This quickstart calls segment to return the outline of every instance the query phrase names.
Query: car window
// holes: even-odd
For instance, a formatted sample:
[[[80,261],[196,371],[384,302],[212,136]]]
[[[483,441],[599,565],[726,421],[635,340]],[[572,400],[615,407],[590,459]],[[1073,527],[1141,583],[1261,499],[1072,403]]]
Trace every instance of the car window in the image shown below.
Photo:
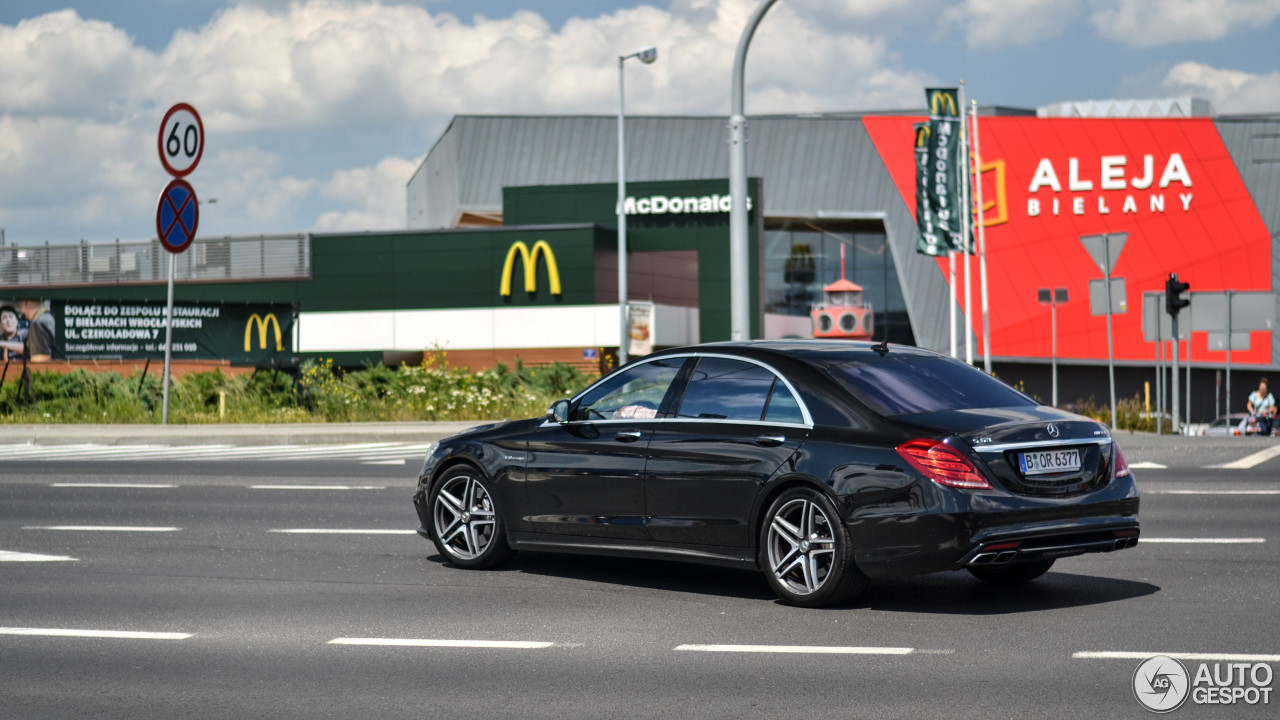
[[[754,364],[725,358],[702,357],[690,377],[677,416],[681,418],[743,420],[760,421],[764,413],[776,377],[770,370]]]
[[[655,418],[665,395],[684,362],[686,358],[669,358],[643,363],[622,371],[589,391],[579,401],[572,411],[570,420],[575,421],[626,419],[648,419]]]
[[[769,422],[804,424],[805,420],[798,401],[785,384],[778,382],[774,387],[772,395],[769,401],[764,420]]]
[[[830,368],[831,375],[873,408],[887,415],[896,415],[938,411],[983,408],[1035,406],[1034,401],[991,376],[958,360],[933,355],[895,354],[891,352],[887,356],[836,364]]]

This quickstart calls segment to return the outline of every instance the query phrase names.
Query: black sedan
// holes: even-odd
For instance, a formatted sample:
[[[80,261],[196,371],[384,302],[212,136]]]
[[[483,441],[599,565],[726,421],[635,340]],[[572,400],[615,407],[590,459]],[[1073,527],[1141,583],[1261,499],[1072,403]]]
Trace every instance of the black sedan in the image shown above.
[[[442,441],[428,454],[413,499],[422,524],[419,530],[453,566],[481,569],[502,562],[517,550],[660,558],[761,569],[778,597],[795,605],[816,606],[849,601],[873,578],[962,569],[987,582],[1020,583],[1042,576],[1059,557],[1132,548],[1139,539],[1139,490],[1106,425],[1043,405],[962,362],[928,351],[896,345],[823,341],[773,341],[704,345],[660,352],[618,369],[573,398],[555,402],[545,417],[483,426]]]

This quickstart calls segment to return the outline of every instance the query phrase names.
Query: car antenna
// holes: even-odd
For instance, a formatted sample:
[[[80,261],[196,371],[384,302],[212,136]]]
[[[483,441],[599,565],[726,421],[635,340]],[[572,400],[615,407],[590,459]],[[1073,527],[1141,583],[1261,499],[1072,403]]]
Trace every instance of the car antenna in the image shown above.
[[[881,340],[878,344],[873,345],[871,349],[878,353],[882,357],[886,356],[889,350],[886,338]]]

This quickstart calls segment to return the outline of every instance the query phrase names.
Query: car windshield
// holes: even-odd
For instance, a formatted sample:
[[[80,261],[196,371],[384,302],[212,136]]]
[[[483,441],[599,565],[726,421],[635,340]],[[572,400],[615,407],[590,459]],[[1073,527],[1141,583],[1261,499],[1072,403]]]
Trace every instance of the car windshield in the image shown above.
[[[830,367],[831,374],[860,399],[885,415],[898,415],[937,411],[1003,407],[1034,406],[1033,400],[983,372],[956,360],[938,356],[891,353],[887,356],[836,364]]]

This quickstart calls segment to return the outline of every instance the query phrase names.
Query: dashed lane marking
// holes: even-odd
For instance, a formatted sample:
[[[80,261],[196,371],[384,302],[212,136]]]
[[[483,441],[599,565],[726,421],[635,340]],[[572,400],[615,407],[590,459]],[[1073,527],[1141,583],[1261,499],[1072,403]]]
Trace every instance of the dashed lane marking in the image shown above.
[[[1239,459],[1235,461],[1216,466],[1214,467],[1225,469],[1249,469],[1280,455],[1280,444],[1277,444]]]
[[[49,487],[62,488],[108,488],[131,489],[170,489],[178,486],[171,484],[120,483],[119,483],[51,483]]]
[[[78,561],[77,557],[48,555],[0,550],[0,562],[57,562]]]
[[[251,485],[249,489],[260,490],[383,490],[386,486],[359,486],[337,485]]]
[[[428,647],[461,648],[512,649],[541,649],[553,647],[554,643],[548,642],[526,641],[457,640],[443,639],[380,638],[340,637],[330,641],[326,644],[343,645],[377,646]]]
[[[1181,660],[1198,661],[1244,662],[1280,662],[1280,655],[1264,654],[1197,653],[1159,652],[1154,651],[1146,652],[1114,651],[1086,651],[1073,653],[1072,657],[1079,659],[1145,659],[1155,656],[1163,656]]]
[[[777,645],[716,645],[686,644],[675,647],[674,651],[711,652],[742,653],[777,653],[875,655],[905,655],[914,652],[915,648],[888,647],[824,646]]]
[[[162,460],[184,461],[261,460],[352,459],[367,463],[392,464],[406,464],[409,459],[422,459],[430,447],[430,443],[359,443],[353,444],[306,446],[300,445],[236,446],[222,444],[185,446],[76,444],[72,445],[0,445],[0,449],[7,460],[51,461],[139,461]]]
[[[334,529],[312,528],[295,528],[291,529],[269,529],[268,533],[289,534],[353,534],[376,535],[398,535],[402,534],[411,535],[417,535],[416,530],[396,529]]]
[[[1144,461],[1140,462],[1127,464],[1130,469],[1167,469],[1167,466],[1162,464],[1148,461]]]
[[[1155,494],[1178,495],[1209,495],[1232,496],[1265,495],[1280,495],[1280,490],[1197,490],[1193,489],[1185,490],[1163,489],[1142,489],[1142,495]]]
[[[28,530],[75,531],[102,532],[175,532],[181,529],[177,527],[143,526],[93,526],[65,525],[63,526],[25,526],[21,529]]]
[[[168,640],[186,640],[194,635],[190,633],[118,631],[110,630],[90,630],[41,628],[0,627],[0,635],[95,638]]]

